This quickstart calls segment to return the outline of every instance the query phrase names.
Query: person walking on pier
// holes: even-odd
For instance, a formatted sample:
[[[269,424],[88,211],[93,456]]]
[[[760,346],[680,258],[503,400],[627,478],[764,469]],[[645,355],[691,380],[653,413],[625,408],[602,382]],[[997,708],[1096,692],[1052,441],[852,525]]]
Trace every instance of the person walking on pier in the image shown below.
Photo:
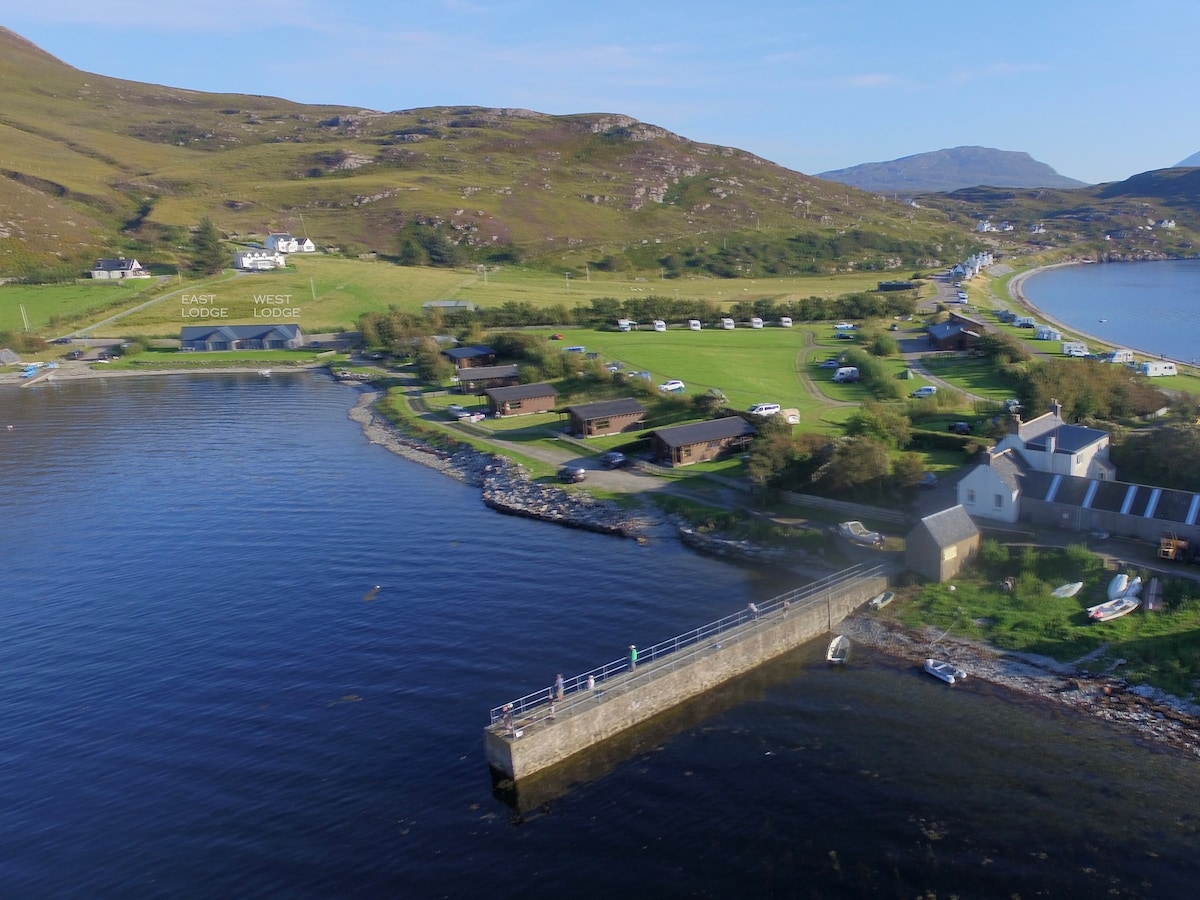
[[[589,692],[595,690],[595,678],[593,674],[589,674],[587,678],[587,689]]]
[[[751,602],[748,605],[748,611],[752,619],[758,620],[759,616],[759,610],[755,603]]]
[[[554,694],[556,699],[561,701],[564,697],[564,681],[563,676],[560,672],[556,677],[554,685]]]
[[[635,645],[631,644],[629,648],[629,666],[631,672],[636,669],[638,658],[638,652]]]

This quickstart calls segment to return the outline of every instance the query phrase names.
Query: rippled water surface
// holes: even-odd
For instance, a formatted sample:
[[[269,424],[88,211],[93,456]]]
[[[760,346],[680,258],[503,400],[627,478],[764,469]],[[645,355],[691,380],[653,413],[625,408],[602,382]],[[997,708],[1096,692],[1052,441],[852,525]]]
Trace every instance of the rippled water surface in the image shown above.
[[[1189,896],[1196,877],[1198,763],[1144,746],[1122,732],[970,682],[953,689],[859,647],[845,671],[826,670],[813,646],[602,748],[585,760],[507,793],[494,793],[480,739],[490,706],[619,656],[628,643],[649,644],[794,586],[792,580],[707,559],[666,541],[639,544],[498,515],[483,507],[476,491],[371,446],[345,414],[357,395],[318,376],[218,376],[106,379],[1,392],[0,473],[0,896],[588,897],[643,890],[662,896],[1032,896]]]

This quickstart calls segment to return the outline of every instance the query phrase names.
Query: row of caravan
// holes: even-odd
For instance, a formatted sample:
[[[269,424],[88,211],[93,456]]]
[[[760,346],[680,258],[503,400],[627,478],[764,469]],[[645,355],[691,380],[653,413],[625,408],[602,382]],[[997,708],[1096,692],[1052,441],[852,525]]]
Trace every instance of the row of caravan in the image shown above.
[[[623,333],[638,329],[638,324],[628,319],[617,319],[617,329]],[[735,320],[724,316],[720,321],[721,328],[725,330],[733,330],[737,327]],[[703,326],[701,320],[689,319],[687,324],[689,329],[693,331],[701,331]],[[764,327],[764,320],[759,317],[752,317],[749,321],[750,328],[759,329]],[[663,320],[654,320],[653,329],[657,332],[663,332],[667,331],[667,323]],[[780,317],[778,327],[791,328],[794,321],[789,317]]]

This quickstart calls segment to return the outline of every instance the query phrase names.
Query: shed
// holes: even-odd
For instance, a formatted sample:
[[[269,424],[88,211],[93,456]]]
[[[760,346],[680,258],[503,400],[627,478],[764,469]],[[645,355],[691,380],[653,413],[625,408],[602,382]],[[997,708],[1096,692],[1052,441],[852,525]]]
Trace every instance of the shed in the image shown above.
[[[721,418],[655,430],[649,435],[653,457],[658,461],[678,466],[714,459],[726,452],[741,451],[747,447],[756,433],[755,427],[739,416],[727,416]]]
[[[639,402],[632,398],[619,399],[569,406],[566,411],[569,416],[571,433],[584,437],[590,437],[620,433],[641,428],[645,420],[646,410]]]
[[[545,383],[521,384],[489,388],[484,392],[488,399],[490,414],[502,416],[543,413],[554,409],[558,399],[558,392],[553,386]]]
[[[921,519],[906,537],[906,563],[911,570],[930,580],[944,582],[956,576],[978,552],[982,542],[981,533],[963,506],[956,505]]]
[[[474,393],[481,396],[490,388],[519,384],[519,367],[515,364],[502,365],[466,367],[458,370],[459,388],[462,393]]]

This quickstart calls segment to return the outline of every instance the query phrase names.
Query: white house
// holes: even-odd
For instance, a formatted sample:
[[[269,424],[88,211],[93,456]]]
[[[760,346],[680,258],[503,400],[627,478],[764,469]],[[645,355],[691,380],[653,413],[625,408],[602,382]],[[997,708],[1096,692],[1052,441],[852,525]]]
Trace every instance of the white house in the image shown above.
[[[1020,510],[1020,481],[1026,467],[1015,451],[1010,450],[988,450],[986,462],[977,466],[959,481],[957,488],[957,501],[971,516],[986,518],[1011,523],[1017,522]]]
[[[140,263],[135,259],[120,257],[122,258],[106,258],[98,259],[91,270],[91,278],[98,279],[149,278],[151,274],[144,270]]]
[[[245,270],[258,271],[270,270],[286,267],[286,258],[283,253],[275,251],[259,249],[240,250],[235,254],[234,263],[234,268]]]
[[[1106,431],[1064,423],[1061,417],[1062,405],[1056,400],[1051,403],[1050,411],[1028,422],[1023,422],[1019,414],[1014,414],[1012,429],[997,445],[996,451],[1013,450],[1030,470],[1105,480],[1116,479],[1116,469],[1109,459],[1110,436]]]
[[[267,249],[282,253],[305,252],[315,252],[317,246],[308,238],[297,238],[285,232],[281,233],[271,232],[263,243]]]

